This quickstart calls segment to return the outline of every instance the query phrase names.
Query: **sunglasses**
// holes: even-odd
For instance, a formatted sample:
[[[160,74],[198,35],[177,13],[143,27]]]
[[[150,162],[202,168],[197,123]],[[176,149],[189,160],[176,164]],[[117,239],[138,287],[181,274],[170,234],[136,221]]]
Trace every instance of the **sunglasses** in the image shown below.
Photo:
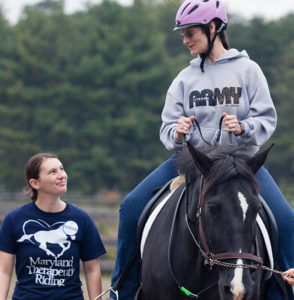
[[[184,32],[179,33],[179,35],[182,40],[186,37],[186,38],[191,39],[195,33],[199,32],[201,29],[201,28],[191,31],[193,30],[190,31]]]

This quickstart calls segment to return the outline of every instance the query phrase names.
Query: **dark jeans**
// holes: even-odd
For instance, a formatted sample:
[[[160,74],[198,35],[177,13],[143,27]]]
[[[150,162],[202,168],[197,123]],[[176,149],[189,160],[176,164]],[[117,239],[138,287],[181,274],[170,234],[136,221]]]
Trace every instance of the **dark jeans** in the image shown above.
[[[173,162],[176,155],[174,155],[169,159],[158,167],[150,174],[132,191],[131,191],[121,203],[120,212],[118,234],[117,255],[115,268],[112,277],[112,285],[114,284],[126,265],[130,257],[136,246],[136,229],[139,218],[145,206],[152,197],[152,192],[154,189],[162,186],[178,174]],[[279,230],[279,260],[282,270],[286,270],[291,267],[294,267],[294,213],[272,178],[266,169],[263,167],[256,173],[261,186],[261,194],[271,209],[276,219]],[[137,261],[129,271],[124,281],[119,290],[119,300],[133,300],[137,289],[139,286],[139,261]],[[282,300],[277,289],[273,281],[270,288],[270,295],[266,300]],[[293,292],[289,285],[289,293]],[[115,299],[115,295],[111,296]]]
[[[279,235],[278,256],[277,259],[282,272],[290,268],[294,268],[294,214],[293,210],[288,203],[280,191],[278,187],[269,173],[263,166],[257,173],[256,176],[260,184],[260,193],[270,208],[275,218],[279,231]],[[278,291],[277,283],[272,279],[270,286],[267,298],[267,300],[283,300],[280,295]],[[287,290],[290,299],[294,299],[292,287],[289,285],[287,285]]]

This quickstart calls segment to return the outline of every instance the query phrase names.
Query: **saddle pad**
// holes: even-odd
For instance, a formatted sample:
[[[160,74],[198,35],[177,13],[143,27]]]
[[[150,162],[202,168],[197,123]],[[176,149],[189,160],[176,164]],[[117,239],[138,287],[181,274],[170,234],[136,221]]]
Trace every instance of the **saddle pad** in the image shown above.
[[[269,236],[268,231],[265,225],[264,224],[263,220],[261,219],[260,215],[257,215],[257,220],[256,220],[262,234],[267,251],[270,263],[270,268],[273,269],[274,267],[274,263],[273,254],[270,237]]]
[[[168,194],[166,196],[156,207],[152,212],[148,218],[144,226],[144,227],[141,239],[140,247],[141,259],[143,256],[143,252],[145,243],[152,225],[157,216],[161,210],[167,202],[171,196],[177,189],[178,187],[172,191]]]
[[[171,196],[178,188],[179,187],[177,187],[167,195],[166,196],[156,207],[152,212],[148,218],[144,226],[144,227],[141,240],[140,247],[141,258],[143,258],[143,253],[145,244],[152,225],[158,215]],[[274,268],[274,264],[273,253],[270,238],[268,232],[264,223],[260,216],[258,214],[257,219],[257,223],[259,227],[262,234],[267,251],[270,262],[270,268]]]

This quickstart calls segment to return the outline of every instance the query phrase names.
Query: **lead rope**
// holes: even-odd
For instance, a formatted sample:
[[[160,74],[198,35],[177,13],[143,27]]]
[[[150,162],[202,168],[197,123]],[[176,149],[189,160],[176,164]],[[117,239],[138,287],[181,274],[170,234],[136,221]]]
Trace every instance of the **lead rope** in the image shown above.
[[[94,300],[98,300],[101,297],[107,293],[112,291],[115,295],[116,296],[116,300],[119,300],[119,295],[118,291],[128,272],[131,267],[135,261],[138,255],[138,249],[136,246],[136,248],[131,255],[131,256],[128,262],[123,271],[118,278],[114,285],[110,287],[105,291],[96,297]]]
[[[109,288],[96,297],[94,300],[97,300],[103,296],[107,293],[111,291],[115,294],[116,298],[116,300],[119,300],[119,296],[118,291],[115,290],[111,287]]]

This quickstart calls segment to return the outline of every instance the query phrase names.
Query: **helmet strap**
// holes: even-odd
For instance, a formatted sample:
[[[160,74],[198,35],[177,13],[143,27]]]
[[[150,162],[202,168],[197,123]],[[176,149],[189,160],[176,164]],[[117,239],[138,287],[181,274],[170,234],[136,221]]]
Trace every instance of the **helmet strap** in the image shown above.
[[[215,39],[216,39],[217,35],[219,35],[223,29],[224,30],[226,28],[226,24],[224,23],[222,23],[218,29],[215,32],[214,36],[212,40],[210,38],[210,33],[209,24],[204,25],[205,33],[207,37],[208,43],[208,49],[206,53],[200,54],[201,59],[202,59],[200,64],[200,68],[203,73],[204,73],[204,66],[205,60],[210,54],[213,48]]]

